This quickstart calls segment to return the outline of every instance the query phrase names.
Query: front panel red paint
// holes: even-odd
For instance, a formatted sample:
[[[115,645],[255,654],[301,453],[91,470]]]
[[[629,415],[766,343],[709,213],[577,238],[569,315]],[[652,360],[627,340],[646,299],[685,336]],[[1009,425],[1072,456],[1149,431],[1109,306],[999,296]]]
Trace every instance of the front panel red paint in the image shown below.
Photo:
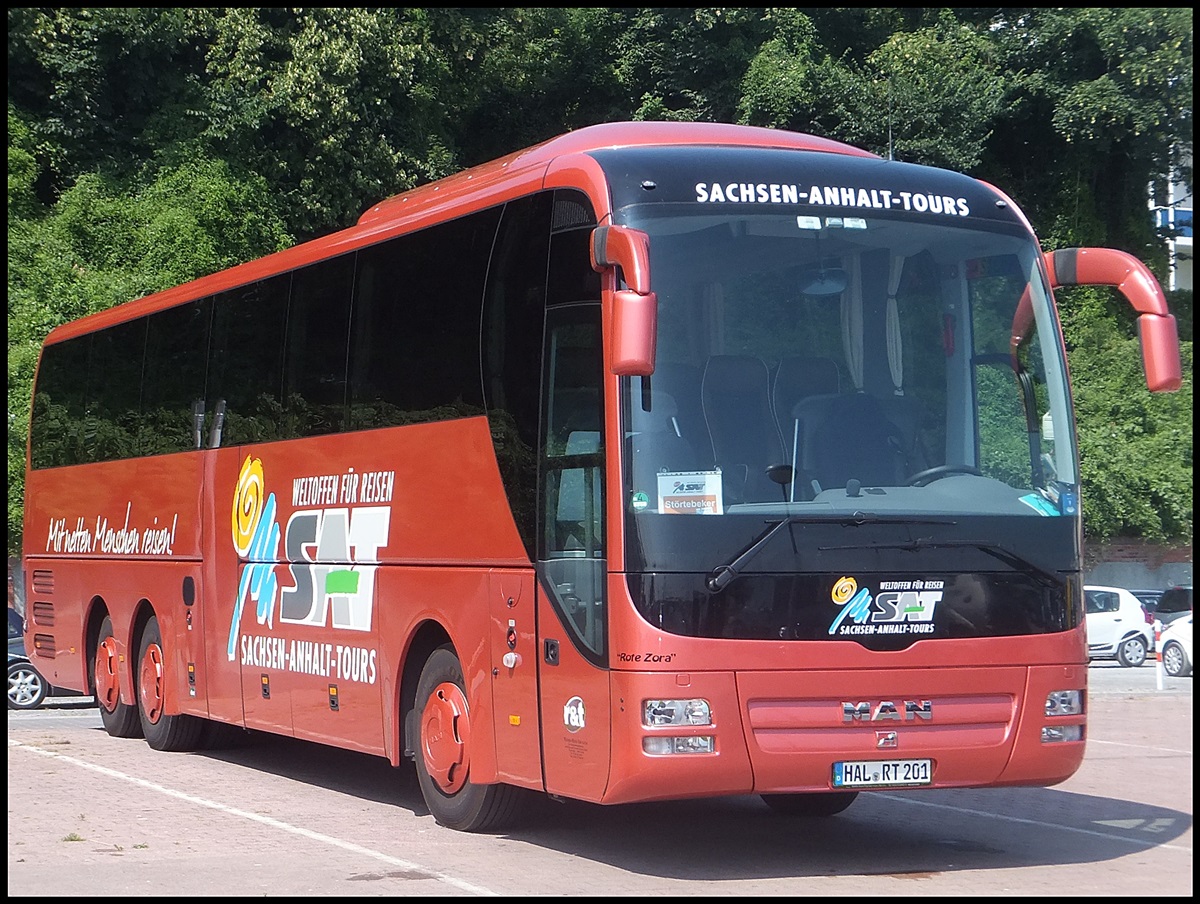
[[[603,801],[609,773],[612,720],[620,717],[625,702],[610,693],[610,672],[588,662],[571,641],[570,630],[564,626],[543,592],[539,592],[539,651],[538,660],[545,782],[545,790],[551,793],[594,802]],[[557,643],[557,663],[547,662],[544,651],[546,642]]]
[[[1045,697],[1051,690],[1086,689],[1086,643],[1082,628],[1054,635],[917,642],[907,650],[881,654],[844,641],[802,642],[716,641],[665,634],[646,623],[623,596],[623,583],[617,575],[610,582],[613,711],[612,769],[604,803],[728,793],[788,793],[830,790],[834,761],[932,757],[935,787],[1059,783],[1074,772],[1083,758],[1084,742],[1048,744],[1041,741]],[[713,727],[645,730],[640,721],[640,703],[648,698],[707,698],[712,708]],[[642,739],[654,733],[715,736],[716,753],[654,757],[643,753]],[[868,704],[869,718],[845,720],[843,704]],[[931,719],[907,715],[904,701],[930,705]],[[1063,718],[1054,724],[1084,725],[1086,715]]]
[[[538,641],[536,631],[534,577],[531,569],[520,571],[492,571],[489,582],[488,601],[491,618],[487,629],[490,652],[490,670],[485,676],[491,690],[497,778],[510,784],[540,789],[542,781],[538,706]],[[481,774],[473,762],[472,769],[477,779]]]

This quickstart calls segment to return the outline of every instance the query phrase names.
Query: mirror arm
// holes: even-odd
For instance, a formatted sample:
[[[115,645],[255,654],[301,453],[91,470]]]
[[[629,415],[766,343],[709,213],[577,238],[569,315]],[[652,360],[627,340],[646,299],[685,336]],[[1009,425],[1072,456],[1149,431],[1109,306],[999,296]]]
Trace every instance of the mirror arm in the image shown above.
[[[620,266],[625,283],[639,295],[650,295],[649,248],[649,237],[642,231],[620,226],[599,226],[593,232],[591,250],[591,260],[594,270],[601,271],[613,266]]]

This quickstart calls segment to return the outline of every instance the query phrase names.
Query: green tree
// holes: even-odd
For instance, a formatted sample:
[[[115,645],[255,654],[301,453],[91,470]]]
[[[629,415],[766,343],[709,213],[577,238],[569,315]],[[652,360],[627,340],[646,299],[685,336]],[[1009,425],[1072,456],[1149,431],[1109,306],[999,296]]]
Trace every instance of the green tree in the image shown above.
[[[992,128],[1008,87],[991,40],[957,21],[948,9],[930,26],[895,33],[859,61],[834,60],[820,51],[818,32],[804,12],[776,11],[771,20],[778,28],[751,63],[746,76],[741,107],[743,121],[799,131],[813,131],[893,158],[970,172],[980,166]]]
[[[771,32],[771,19],[766,10],[754,8],[643,8],[628,11],[615,45],[614,68],[627,97],[628,118],[643,120],[706,121],[735,121],[742,90],[741,85],[746,67]]]
[[[1180,392],[1152,394],[1146,391],[1139,344],[1109,310],[1109,290],[1078,288],[1070,290],[1070,303],[1063,304],[1064,334],[1069,337],[1068,360],[1074,392],[1080,449],[1083,514],[1086,534],[1091,541],[1119,537],[1139,537],[1154,541],[1191,540],[1193,519],[1192,374],[1192,342],[1180,343],[1185,380]],[[1068,293],[1056,292],[1060,300]]]

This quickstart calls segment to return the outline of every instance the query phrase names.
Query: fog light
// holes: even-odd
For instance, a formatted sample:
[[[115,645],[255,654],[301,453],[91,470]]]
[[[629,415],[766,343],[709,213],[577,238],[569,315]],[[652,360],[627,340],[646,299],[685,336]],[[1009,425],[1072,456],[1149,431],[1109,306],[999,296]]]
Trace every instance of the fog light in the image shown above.
[[[1057,690],[1049,693],[1045,702],[1045,716],[1050,717],[1072,715],[1080,715],[1083,711],[1083,698],[1080,690]]]
[[[650,727],[681,725],[712,725],[710,704],[705,699],[659,699],[643,701],[643,726]]]
[[[1083,725],[1061,725],[1059,726],[1049,726],[1041,728],[1041,739],[1043,743],[1072,742],[1081,741],[1083,737]]]
[[[646,754],[653,756],[662,756],[678,754],[712,754],[715,749],[715,738],[711,736],[697,736],[675,737],[660,736],[643,738],[643,749]]]

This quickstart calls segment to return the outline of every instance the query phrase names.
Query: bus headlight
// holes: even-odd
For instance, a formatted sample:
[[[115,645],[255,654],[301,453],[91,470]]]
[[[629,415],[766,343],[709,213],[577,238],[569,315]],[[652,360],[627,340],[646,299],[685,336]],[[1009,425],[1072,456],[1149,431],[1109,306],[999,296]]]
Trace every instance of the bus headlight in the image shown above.
[[[647,727],[712,725],[711,710],[708,701],[703,699],[658,699],[643,701],[643,725]]]
[[[1049,717],[1078,715],[1083,712],[1083,700],[1081,690],[1059,690],[1048,693],[1045,703],[1045,715]]]
[[[1067,716],[1077,716],[1083,713],[1083,692],[1077,689],[1057,690],[1049,693],[1045,701],[1044,714],[1049,719]],[[1041,742],[1046,743],[1075,742],[1083,740],[1083,725],[1076,724],[1072,725],[1049,725],[1041,728]]]

